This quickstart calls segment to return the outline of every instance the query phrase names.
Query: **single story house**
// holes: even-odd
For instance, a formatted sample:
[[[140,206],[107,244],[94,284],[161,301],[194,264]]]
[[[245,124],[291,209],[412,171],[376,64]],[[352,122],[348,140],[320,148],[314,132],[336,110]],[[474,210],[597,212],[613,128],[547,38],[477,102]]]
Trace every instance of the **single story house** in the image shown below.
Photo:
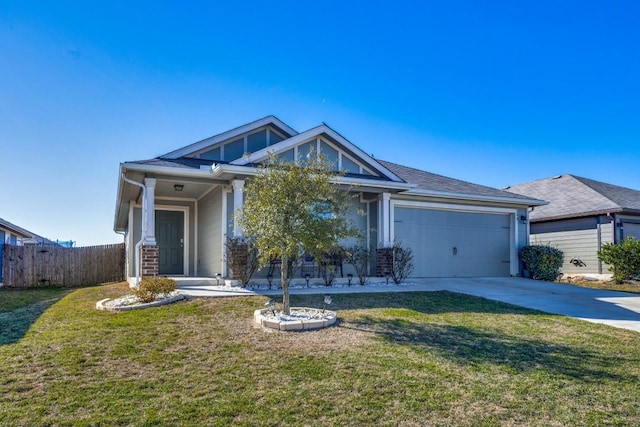
[[[565,274],[608,274],[608,266],[599,261],[598,254],[603,244],[619,242],[628,236],[640,239],[640,191],[572,175],[567,174],[507,187],[507,191],[533,198],[542,198],[550,204],[535,207],[530,214],[530,239],[533,244],[546,244],[556,247],[564,252],[564,263],[561,272]]]
[[[22,245],[24,240],[33,238],[34,234],[24,229],[1,218],[0,219],[0,244]]]
[[[3,278],[3,267],[4,253],[3,246],[4,244],[17,245],[22,245],[25,240],[33,238],[34,234],[26,230],[1,218],[0,219],[0,286],[2,286]]]
[[[242,236],[242,231],[233,213],[243,208],[245,183],[257,174],[257,167],[271,151],[289,162],[307,154],[312,147],[335,163],[336,170],[346,171],[335,183],[352,192],[351,216],[366,238],[366,244],[381,253],[397,241],[412,249],[415,257],[414,277],[493,276],[514,276],[522,274],[517,251],[528,242],[528,210],[546,203],[537,199],[450,178],[374,158],[325,124],[299,132],[272,115],[150,159],[121,163],[118,181],[114,231],[124,233],[127,251],[127,275],[131,282],[141,276],[158,274],[209,277],[228,274],[225,253],[225,239],[229,236]],[[375,258],[371,266],[371,276],[384,274]]]

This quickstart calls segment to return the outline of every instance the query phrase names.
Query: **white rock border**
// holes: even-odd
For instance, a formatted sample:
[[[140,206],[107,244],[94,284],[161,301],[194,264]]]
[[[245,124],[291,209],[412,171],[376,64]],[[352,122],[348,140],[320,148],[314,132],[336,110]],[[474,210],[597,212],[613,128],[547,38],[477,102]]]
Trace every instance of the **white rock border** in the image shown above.
[[[160,306],[170,304],[185,298],[185,295],[181,294],[177,294],[170,297],[148,303],[141,303],[133,305],[121,306],[109,306],[104,304],[111,299],[108,298],[101,300],[96,303],[96,309],[100,310],[113,312],[130,311],[134,310],[147,308]]]
[[[269,309],[259,309],[254,311],[254,318],[256,323],[264,328],[283,331],[296,331],[320,329],[328,327],[336,323],[337,319],[337,314],[335,311],[325,310],[324,315],[322,319],[312,319],[304,320],[300,319],[292,320],[281,320],[265,316]],[[306,307],[291,307],[291,310],[310,310]]]

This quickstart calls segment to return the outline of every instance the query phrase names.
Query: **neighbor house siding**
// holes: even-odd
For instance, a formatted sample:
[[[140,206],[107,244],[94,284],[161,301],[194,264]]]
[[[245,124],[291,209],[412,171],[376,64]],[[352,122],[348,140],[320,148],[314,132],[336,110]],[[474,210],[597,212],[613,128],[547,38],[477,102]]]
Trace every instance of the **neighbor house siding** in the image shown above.
[[[222,243],[222,188],[216,188],[198,202],[198,275],[212,277],[219,273],[223,274],[222,267],[223,260]]]
[[[599,274],[608,272],[608,266],[600,263],[598,256],[601,245],[613,242],[613,226],[609,218],[605,216],[600,216],[532,224],[531,244],[548,245],[562,250],[564,254],[564,262],[560,272],[564,274]],[[587,265],[582,267],[572,264],[571,260],[579,260]]]

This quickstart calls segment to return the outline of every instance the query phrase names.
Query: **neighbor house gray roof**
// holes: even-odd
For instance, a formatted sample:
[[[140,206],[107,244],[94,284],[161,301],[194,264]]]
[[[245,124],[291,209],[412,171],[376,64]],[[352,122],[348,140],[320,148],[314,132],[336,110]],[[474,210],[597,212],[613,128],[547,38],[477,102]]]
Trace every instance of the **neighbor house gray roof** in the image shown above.
[[[417,185],[417,189],[443,193],[448,193],[496,198],[521,199],[524,203],[531,202],[532,197],[515,194],[494,188],[464,181],[405,166],[386,161],[378,160],[378,161],[406,182]]]
[[[549,205],[537,207],[530,215],[531,221],[546,221],[550,220],[610,213],[627,213],[640,214],[640,191],[614,185],[568,174],[558,176],[506,187],[507,191],[531,197],[549,200]]]

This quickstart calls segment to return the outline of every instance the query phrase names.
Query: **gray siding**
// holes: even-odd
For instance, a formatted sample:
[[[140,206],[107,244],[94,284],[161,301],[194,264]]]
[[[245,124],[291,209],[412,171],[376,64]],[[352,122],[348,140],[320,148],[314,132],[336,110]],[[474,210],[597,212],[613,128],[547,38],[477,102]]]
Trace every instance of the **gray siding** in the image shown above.
[[[198,275],[212,277],[219,273],[224,273],[222,270],[223,263],[222,224],[222,189],[218,187],[198,202]]]
[[[590,273],[595,274],[599,274],[598,247],[597,229],[589,230],[578,230],[537,234],[531,236],[531,243],[538,245],[548,245],[564,251],[564,261],[561,272],[565,274],[585,274]],[[577,267],[569,262],[573,259],[578,259],[585,263],[586,267]]]
[[[598,253],[602,244],[613,242],[613,225],[607,216],[566,220],[532,225],[531,244],[549,245],[564,251],[564,262],[561,270],[562,274],[599,274],[608,273],[608,266],[601,264],[598,258]],[[578,259],[585,263],[585,267],[578,267],[571,263],[571,259]],[[600,237],[598,237],[598,227],[600,231]]]

